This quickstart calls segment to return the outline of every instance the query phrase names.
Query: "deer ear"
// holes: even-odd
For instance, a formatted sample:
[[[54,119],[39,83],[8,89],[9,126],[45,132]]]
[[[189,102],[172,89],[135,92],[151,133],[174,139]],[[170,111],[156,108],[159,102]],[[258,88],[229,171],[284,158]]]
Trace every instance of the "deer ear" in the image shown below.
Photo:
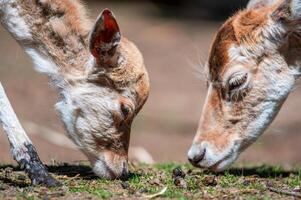
[[[248,9],[255,9],[267,6],[272,5],[278,1],[276,0],[250,0],[247,6]]]
[[[106,62],[115,55],[116,50],[118,45],[119,45],[121,38],[119,27],[115,18],[113,14],[110,10],[106,9],[105,8],[96,21],[92,30],[89,37],[89,48],[92,55],[99,61]]]

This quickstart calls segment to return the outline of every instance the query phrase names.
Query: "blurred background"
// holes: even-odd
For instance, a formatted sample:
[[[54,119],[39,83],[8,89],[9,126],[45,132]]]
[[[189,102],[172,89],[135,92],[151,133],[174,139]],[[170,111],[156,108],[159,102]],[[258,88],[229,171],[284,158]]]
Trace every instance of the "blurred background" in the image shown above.
[[[210,44],[218,28],[226,18],[245,6],[247,0],[192,0],[188,1],[174,0],[130,1],[100,0],[102,1],[85,1],[94,20],[103,8],[107,7],[114,11],[119,23],[123,35],[135,42],[143,54],[151,80],[151,91],[150,96],[145,106],[134,122],[131,137],[131,147],[141,147],[151,155],[156,162],[186,162],[186,154],[196,131],[206,93],[206,89],[202,65],[206,60]],[[75,149],[65,137],[63,127],[54,108],[57,96],[54,90],[50,88],[46,77],[35,72],[29,59],[15,41],[0,26],[0,79],[4,86],[13,106],[21,121],[37,148],[40,156],[45,163],[52,160],[74,162],[86,159],[81,152]],[[259,140],[242,154],[238,162],[245,164],[280,164],[285,167],[301,164],[301,157],[299,153],[301,141],[301,103],[300,105],[301,91],[297,86],[286,102],[276,120]],[[1,133],[0,138],[0,162],[12,163],[13,161],[10,155],[7,139]]]

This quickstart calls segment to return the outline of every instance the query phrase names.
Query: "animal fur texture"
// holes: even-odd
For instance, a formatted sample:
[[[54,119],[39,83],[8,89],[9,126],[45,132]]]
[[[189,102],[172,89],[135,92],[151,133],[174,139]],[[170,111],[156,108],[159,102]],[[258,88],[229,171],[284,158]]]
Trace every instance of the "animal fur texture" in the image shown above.
[[[53,86],[57,89],[60,99],[56,106],[65,125],[69,136],[88,157],[96,174],[102,177],[113,179],[126,176],[128,172],[127,157],[129,145],[131,123],[142,107],[148,97],[149,89],[149,78],[140,52],[134,44],[122,36],[115,18],[111,11],[105,9],[93,25],[88,18],[85,7],[77,0],[0,0],[0,18],[2,24],[20,44],[28,55],[32,58],[37,70],[48,75]]]
[[[301,44],[300,38],[301,0],[251,0],[246,10],[240,11],[226,21],[218,31],[211,47],[208,64],[209,77],[207,98],[203,110],[197,133],[188,154],[188,158],[195,166],[207,168],[216,171],[220,171],[226,169],[238,158],[239,154],[257,139],[274,119],[293,87],[300,74],[300,57]]]

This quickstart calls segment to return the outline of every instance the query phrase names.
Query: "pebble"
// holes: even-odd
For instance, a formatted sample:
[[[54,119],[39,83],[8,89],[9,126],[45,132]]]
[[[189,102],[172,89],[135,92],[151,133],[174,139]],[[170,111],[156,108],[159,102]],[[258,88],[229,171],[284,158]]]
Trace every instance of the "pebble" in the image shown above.
[[[156,185],[160,186],[161,185],[161,181],[157,178],[150,181],[151,186],[152,185]]]
[[[184,171],[179,167],[178,167],[174,169],[173,170],[172,175],[173,179],[177,178],[178,177],[185,178],[186,175]]]
[[[187,183],[184,179],[180,177],[176,177],[174,180],[174,184],[179,187],[185,189],[187,188]]]
[[[206,186],[216,186],[217,185],[217,181],[215,176],[213,175],[207,175],[209,176],[205,176],[202,181],[202,183]]]
[[[124,181],[125,182],[121,182],[121,185],[123,189],[128,189],[130,187],[129,183]]]

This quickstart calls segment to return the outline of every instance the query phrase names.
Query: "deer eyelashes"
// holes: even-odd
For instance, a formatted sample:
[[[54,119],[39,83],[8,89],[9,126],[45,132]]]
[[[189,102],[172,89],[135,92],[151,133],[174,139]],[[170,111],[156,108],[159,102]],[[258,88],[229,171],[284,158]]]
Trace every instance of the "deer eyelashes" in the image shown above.
[[[121,38],[119,27],[115,18],[113,14],[110,10],[106,9],[100,14],[100,15],[96,21],[92,30],[89,37],[89,48],[91,53],[96,59],[99,64],[108,64],[114,56],[116,53],[117,48],[120,42]]]
[[[229,90],[239,89],[247,80],[248,76],[248,74],[243,72],[239,72],[237,73],[236,73],[230,78],[228,83],[229,87]]]
[[[234,73],[228,78],[228,79],[226,83],[227,97],[227,101],[237,101],[243,97],[244,95],[245,97],[245,89],[248,89],[249,79],[250,81],[248,72],[243,71],[239,71]]]

